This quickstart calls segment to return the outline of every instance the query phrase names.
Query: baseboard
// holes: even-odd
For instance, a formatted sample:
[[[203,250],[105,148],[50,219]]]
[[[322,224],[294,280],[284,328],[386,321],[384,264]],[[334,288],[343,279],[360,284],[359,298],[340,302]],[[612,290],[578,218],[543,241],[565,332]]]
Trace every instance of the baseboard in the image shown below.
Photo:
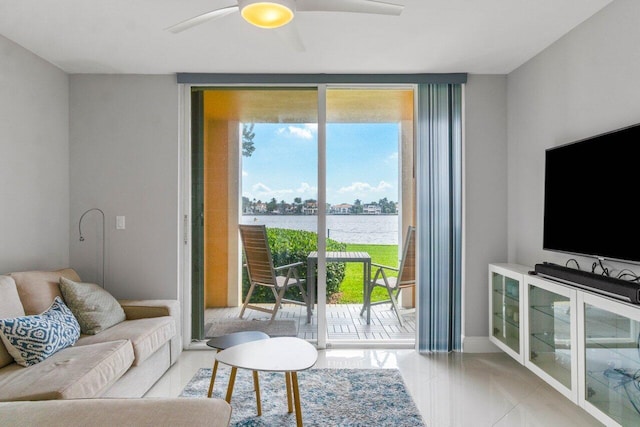
[[[492,353],[501,351],[498,347],[491,343],[488,336],[473,336],[469,337],[463,337],[463,353]]]

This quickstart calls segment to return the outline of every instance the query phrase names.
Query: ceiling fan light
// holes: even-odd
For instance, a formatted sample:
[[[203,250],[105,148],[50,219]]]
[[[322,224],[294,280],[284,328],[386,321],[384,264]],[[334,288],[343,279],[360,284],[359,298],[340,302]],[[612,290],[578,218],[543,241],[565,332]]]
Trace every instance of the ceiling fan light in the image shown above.
[[[242,17],[251,24],[261,28],[277,28],[287,24],[293,19],[295,6],[293,1],[280,0],[274,1],[248,0],[250,1],[239,1]]]

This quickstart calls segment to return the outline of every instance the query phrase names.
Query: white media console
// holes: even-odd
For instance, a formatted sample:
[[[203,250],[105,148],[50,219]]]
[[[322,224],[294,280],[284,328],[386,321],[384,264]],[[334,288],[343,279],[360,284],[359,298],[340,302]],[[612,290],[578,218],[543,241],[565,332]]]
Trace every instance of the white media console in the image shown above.
[[[618,426],[640,426],[640,305],[636,305],[528,273],[534,268],[513,264],[489,264],[489,314],[490,340],[509,355],[525,366],[565,396],[582,407],[605,425]]]

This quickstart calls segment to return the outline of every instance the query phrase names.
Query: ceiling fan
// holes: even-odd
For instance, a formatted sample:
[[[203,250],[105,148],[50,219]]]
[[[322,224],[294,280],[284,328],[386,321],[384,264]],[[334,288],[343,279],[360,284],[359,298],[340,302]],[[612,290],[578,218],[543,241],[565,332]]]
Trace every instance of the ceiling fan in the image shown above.
[[[178,33],[201,24],[239,11],[242,17],[251,24],[261,28],[273,29],[282,27],[289,23],[297,12],[344,12],[387,15],[400,15],[405,6],[371,0],[237,0],[237,5],[220,8],[199,15],[166,28],[169,32]],[[295,37],[295,29],[289,33],[289,37]]]

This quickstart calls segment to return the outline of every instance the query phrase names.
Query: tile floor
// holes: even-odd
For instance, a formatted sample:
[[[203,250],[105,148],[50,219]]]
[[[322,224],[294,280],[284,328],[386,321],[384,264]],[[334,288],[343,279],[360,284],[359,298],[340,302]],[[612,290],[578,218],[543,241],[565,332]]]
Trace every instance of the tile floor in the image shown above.
[[[429,427],[470,427],[497,426],[503,427],[520,426],[540,427],[573,426],[587,427],[602,425],[587,413],[554,390],[525,368],[503,353],[479,354],[451,354],[421,355],[412,350],[350,349],[320,350],[316,368],[398,368],[401,372],[408,389]],[[176,397],[200,367],[211,367],[214,351],[202,350],[190,350],[182,353],[180,359],[156,384],[145,397]]]

